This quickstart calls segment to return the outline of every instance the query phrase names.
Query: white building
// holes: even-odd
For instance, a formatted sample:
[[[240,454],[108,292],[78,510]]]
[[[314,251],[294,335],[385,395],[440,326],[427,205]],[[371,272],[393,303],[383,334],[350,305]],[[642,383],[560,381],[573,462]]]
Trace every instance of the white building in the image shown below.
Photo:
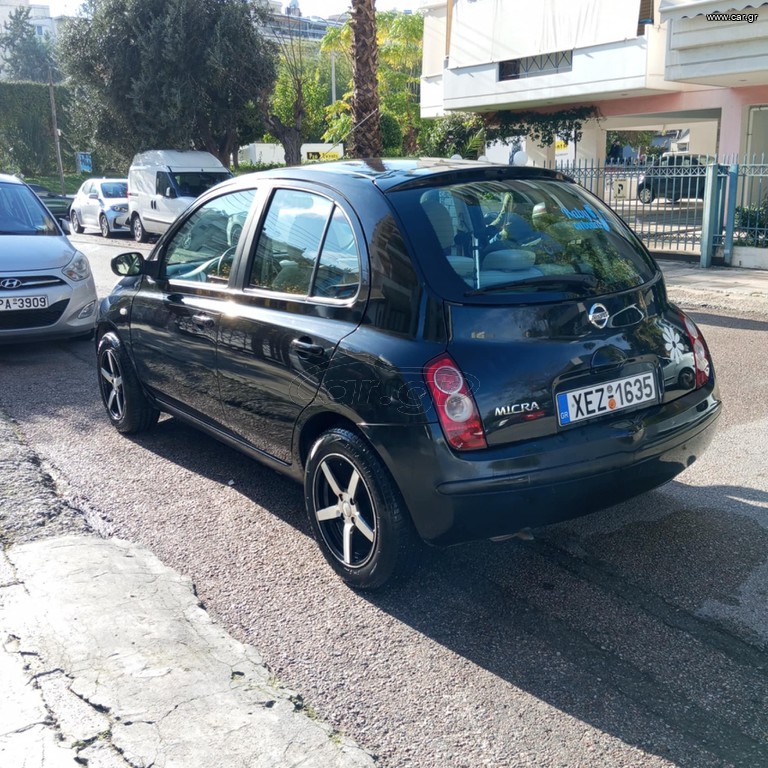
[[[605,130],[655,130],[690,129],[689,149],[694,152],[736,154],[768,152],[768,4],[750,0],[477,0],[443,0],[426,5],[422,77],[422,117],[437,116],[451,111],[494,112],[501,110],[555,111],[575,106],[595,106],[602,118],[589,124],[577,151],[579,158],[602,160],[605,152]],[[554,159],[554,147],[546,151],[547,159]]]
[[[61,17],[52,17],[48,5],[33,3],[28,0],[15,0],[12,2],[0,2],[0,30],[4,30],[4,24],[10,18],[11,14],[19,8],[30,8],[30,22],[34,28],[36,36],[41,40],[48,36],[55,40],[57,25]]]

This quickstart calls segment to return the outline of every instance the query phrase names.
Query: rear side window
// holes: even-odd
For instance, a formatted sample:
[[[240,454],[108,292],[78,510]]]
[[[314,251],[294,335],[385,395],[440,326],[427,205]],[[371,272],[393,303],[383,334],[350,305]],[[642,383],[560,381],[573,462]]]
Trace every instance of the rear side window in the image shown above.
[[[343,211],[327,198],[302,190],[278,189],[272,197],[258,241],[249,279],[251,287],[304,296],[323,298],[346,299],[357,294],[360,271],[360,260],[353,230]]]
[[[456,299],[489,294],[499,297],[507,294],[513,299],[546,300],[553,293],[580,296],[600,295],[630,289],[651,280],[657,274],[654,265],[635,236],[611,210],[573,183],[546,179],[521,179],[497,181],[484,181],[392,192],[390,198],[403,222],[428,279],[447,298]]]

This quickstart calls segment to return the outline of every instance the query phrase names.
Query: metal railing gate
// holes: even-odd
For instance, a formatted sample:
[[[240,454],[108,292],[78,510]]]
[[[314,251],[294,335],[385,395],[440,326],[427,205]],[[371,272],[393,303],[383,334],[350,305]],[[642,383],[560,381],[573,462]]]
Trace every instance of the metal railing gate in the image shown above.
[[[610,205],[638,235],[652,252],[661,256],[682,254],[699,257],[703,266],[709,266],[714,256],[729,264],[733,245],[755,245],[768,248],[768,165],[764,159],[741,162],[709,158],[699,166],[663,167],[656,165],[607,165],[596,163],[556,164],[555,169],[569,176]]]

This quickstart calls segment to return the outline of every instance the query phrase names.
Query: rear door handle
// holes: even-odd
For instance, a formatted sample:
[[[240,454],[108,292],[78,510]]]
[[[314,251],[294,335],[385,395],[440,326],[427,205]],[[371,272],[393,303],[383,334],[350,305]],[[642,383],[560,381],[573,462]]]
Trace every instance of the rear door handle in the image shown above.
[[[312,343],[310,340],[298,338],[299,339],[293,339],[290,343],[291,348],[295,349],[298,354],[316,357],[323,356],[325,353],[325,349],[320,345]]]

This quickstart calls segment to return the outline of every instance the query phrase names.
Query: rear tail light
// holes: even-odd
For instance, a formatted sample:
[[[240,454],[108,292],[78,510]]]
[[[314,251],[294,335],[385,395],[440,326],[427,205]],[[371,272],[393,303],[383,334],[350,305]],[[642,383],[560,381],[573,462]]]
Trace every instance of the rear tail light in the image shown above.
[[[700,331],[696,325],[686,314],[681,312],[680,315],[684,323],[686,331],[693,351],[695,363],[696,385],[697,389],[707,384],[710,378],[711,370],[711,357],[706,343]]]
[[[428,388],[435,404],[441,426],[449,444],[456,450],[475,450],[487,447],[483,426],[474,400],[467,386],[465,377],[450,356],[443,355],[426,364],[424,374]]]

